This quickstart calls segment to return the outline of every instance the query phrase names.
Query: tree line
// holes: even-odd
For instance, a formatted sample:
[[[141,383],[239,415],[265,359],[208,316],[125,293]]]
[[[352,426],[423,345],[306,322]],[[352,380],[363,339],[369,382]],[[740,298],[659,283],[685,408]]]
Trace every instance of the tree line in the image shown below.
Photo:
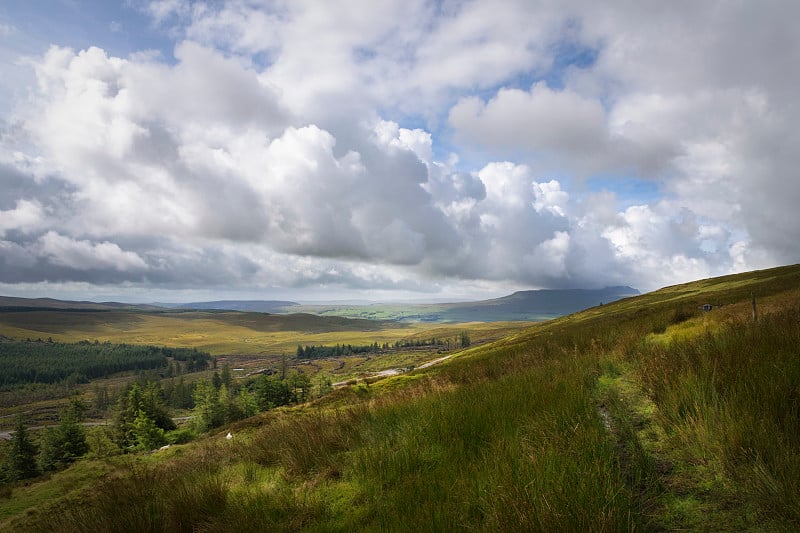
[[[381,349],[376,341],[375,343],[366,345],[337,344],[334,346],[326,346],[322,345],[316,346],[307,346],[298,345],[296,354],[298,359],[315,359],[331,357],[337,357],[367,353],[376,353]],[[388,345],[384,344],[384,349],[388,348]]]
[[[174,368],[174,362],[170,364],[169,360],[176,361],[188,372],[207,369],[211,359],[210,354],[193,349],[104,343],[84,341],[77,343],[62,343],[50,341],[12,341],[0,343],[0,385],[19,385],[29,383],[57,383],[70,379],[81,382],[108,376],[123,371]]]

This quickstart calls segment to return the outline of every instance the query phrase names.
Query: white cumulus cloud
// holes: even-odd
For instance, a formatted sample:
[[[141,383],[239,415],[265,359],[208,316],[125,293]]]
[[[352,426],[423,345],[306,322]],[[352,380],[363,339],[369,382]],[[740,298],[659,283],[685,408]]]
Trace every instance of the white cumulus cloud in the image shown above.
[[[159,0],[133,4],[150,20],[147,29],[172,43],[171,55],[143,48],[124,55],[114,41],[92,45],[46,42],[22,59],[18,20],[2,21],[0,61],[9,72],[27,69],[36,80],[16,75],[3,79],[0,106],[0,283],[29,287],[38,284],[122,284],[190,291],[197,286],[320,291],[326,290],[432,292],[459,288],[460,293],[528,287],[571,287],[624,283],[644,289],[704,276],[800,260],[798,104],[800,40],[793,24],[799,8],[788,4],[649,4],[506,0],[499,2],[296,2]],[[124,19],[124,35],[136,33],[136,21],[115,16],[104,28]]]

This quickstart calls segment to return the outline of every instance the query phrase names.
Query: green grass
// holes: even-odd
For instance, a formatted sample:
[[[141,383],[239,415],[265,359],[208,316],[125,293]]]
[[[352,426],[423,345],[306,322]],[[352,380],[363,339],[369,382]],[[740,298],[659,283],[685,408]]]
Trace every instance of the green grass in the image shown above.
[[[689,339],[679,338],[668,345],[652,343],[641,348],[637,372],[658,406],[662,425],[670,429],[668,437],[673,450],[681,450],[684,461],[701,466],[710,491],[726,492],[734,496],[737,504],[752,509],[754,523],[771,516],[786,524],[800,525],[800,365],[798,361],[800,341],[800,310],[796,307],[764,316],[759,322],[737,320],[721,325],[718,329]]]
[[[35,515],[17,517],[19,530],[78,531],[221,531],[226,530],[315,531],[605,531],[654,530],[793,531],[800,528],[800,307],[800,267],[788,267],[672,287],[541,324],[487,345],[473,347],[438,365],[371,384],[341,389],[309,405],[272,411],[233,425],[200,441],[133,462],[95,487],[85,485],[81,505],[39,498]],[[756,293],[760,310],[757,324],[750,317],[750,293]],[[707,301],[724,305],[708,314],[696,308]],[[46,491],[49,480],[31,490]]]
[[[91,486],[117,467],[112,462],[92,460],[85,460],[64,471],[53,474],[43,478],[25,483],[20,483],[12,487],[10,495],[0,500],[0,529],[4,529],[13,518],[29,518],[37,516],[37,510],[46,508],[50,502],[74,497],[75,493],[82,492],[87,486]]]

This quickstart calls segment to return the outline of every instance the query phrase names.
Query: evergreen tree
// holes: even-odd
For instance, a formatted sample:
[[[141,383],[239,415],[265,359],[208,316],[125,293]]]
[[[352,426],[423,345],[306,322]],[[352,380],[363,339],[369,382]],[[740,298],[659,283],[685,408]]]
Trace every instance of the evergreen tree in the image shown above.
[[[251,417],[258,413],[258,404],[256,396],[249,391],[246,387],[242,387],[237,398],[240,409],[244,418]]]
[[[295,372],[289,377],[288,386],[293,398],[293,401],[300,402],[304,402],[308,399],[311,388],[311,381],[308,375],[302,372]]]
[[[221,375],[220,375],[222,383],[226,386],[229,390],[233,388],[233,378],[231,373],[231,369],[229,364],[225,363],[222,367]]]
[[[176,428],[175,423],[170,417],[163,404],[160,393],[160,386],[156,383],[146,383],[143,390],[139,383],[134,383],[126,393],[121,394],[118,402],[115,420],[116,436],[116,442],[121,448],[133,447],[137,446],[137,438],[134,432],[134,426],[141,410],[157,427],[163,430],[171,430]]]
[[[332,381],[329,376],[324,374],[320,374],[317,384],[317,392],[316,396],[321,397],[333,391]]]
[[[147,415],[145,411],[140,409],[132,425],[132,433],[134,440],[134,445],[135,449],[147,451],[155,449],[163,445],[166,441],[164,435],[164,430],[156,425],[155,421]]]
[[[17,416],[15,424],[15,429],[11,439],[11,443],[8,455],[2,467],[2,474],[6,481],[15,481],[35,477],[38,473],[36,458],[37,448],[30,436],[21,416]]]
[[[469,347],[471,343],[469,335],[467,331],[462,331],[460,337],[461,342],[461,346],[464,348]]]
[[[260,410],[265,411],[280,406],[289,404],[291,399],[291,393],[285,381],[271,376],[265,375],[261,377],[256,386],[256,397]]]
[[[43,435],[39,457],[40,468],[45,471],[63,468],[88,452],[89,448],[86,438],[86,431],[82,424],[83,416],[87,406],[78,400],[73,400],[68,408],[61,412],[59,416],[59,423],[56,427],[46,430]]]
[[[195,406],[194,405],[192,395],[192,390],[191,386],[185,383],[183,376],[181,376],[176,384],[172,387],[170,396],[169,397],[169,405],[175,408],[182,409],[189,409]]]
[[[164,404],[162,393],[159,383],[155,382],[148,382],[144,390],[142,407],[148,416],[153,419],[158,427],[166,431],[172,430],[176,429],[176,425],[170,416]]]
[[[193,395],[195,406],[193,413],[195,417],[195,421],[198,431],[206,431],[211,428],[219,426],[223,424],[225,419],[225,412],[224,407],[219,400],[219,392],[209,380],[204,380],[197,383],[195,387]]]

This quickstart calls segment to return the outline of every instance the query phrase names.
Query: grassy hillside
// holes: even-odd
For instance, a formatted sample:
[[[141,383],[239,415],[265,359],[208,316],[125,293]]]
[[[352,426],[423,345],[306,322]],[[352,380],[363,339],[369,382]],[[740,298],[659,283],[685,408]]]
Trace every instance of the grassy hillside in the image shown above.
[[[198,442],[149,455],[83,461],[48,480],[15,489],[0,511],[10,530],[87,531],[324,531],[425,530],[612,531],[631,530],[796,531],[800,524],[800,266],[790,266],[671,287],[537,325],[492,344],[469,349],[439,365],[375,383],[342,389],[300,408],[272,411],[222,430]],[[46,505],[44,496],[60,486],[65,496]],[[718,307],[705,313],[698,308],[707,302]],[[752,296],[756,297],[758,318],[753,321]],[[98,482],[65,481],[99,478]]]

